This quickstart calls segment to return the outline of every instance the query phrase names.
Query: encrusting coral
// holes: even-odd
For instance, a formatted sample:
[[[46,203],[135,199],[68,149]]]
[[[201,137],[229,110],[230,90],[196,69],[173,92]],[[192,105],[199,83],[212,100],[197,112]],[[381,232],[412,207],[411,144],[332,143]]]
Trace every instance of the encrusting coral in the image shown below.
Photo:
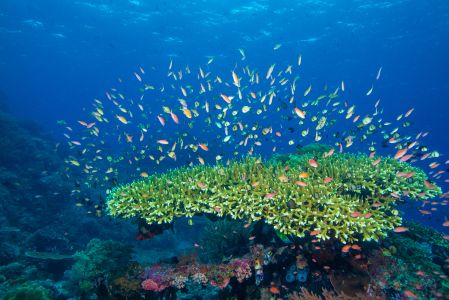
[[[175,169],[164,174],[157,174],[136,182],[118,187],[111,191],[107,200],[108,211],[111,215],[127,218],[140,217],[150,224],[156,223],[160,224],[172,222],[175,218],[208,214],[251,222],[262,220],[271,225],[281,234],[292,237],[304,237],[307,233],[319,240],[336,238],[342,242],[346,242],[377,240],[386,236],[388,232],[402,223],[396,207],[396,201],[403,196],[412,199],[427,199],[438,195],[442,192],[439,187],[430,183],[423,171],[406,163],[387,157],[370,157],[360,154],[338,154],[331,151],[284,156],[280,159],[275,158],[264,162],[259,158],[248,157],[240,161],[232,161],[228,165],[202,166]]]

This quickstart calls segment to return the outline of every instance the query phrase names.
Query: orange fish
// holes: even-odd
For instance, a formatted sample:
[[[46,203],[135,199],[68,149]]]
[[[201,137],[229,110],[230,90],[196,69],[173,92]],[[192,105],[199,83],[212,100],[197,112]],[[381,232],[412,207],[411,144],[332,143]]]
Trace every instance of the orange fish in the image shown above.
[[[397,233],[407,232],[409,229],[406,227],[401,227],[403,226],[399,227],[394,228],[394,229],[393,231]]]
[[[317,168],[318,166],[317,162],[313,159],[309,159],[308,162],[311,167]]]
[[[311,236],[315,236],[320,233],[320,230],[313,230],[315,231],[311,231],[310,234]]]
[[[351,246],[352,249],[357,251],[361,251],[363,249],[358,245],[355,244]]]
[[[309,174],[306,172],[302,172],[299,174],[299,178],[305,178],[309,177]]]
[[[231,103],[231,99],[227,96],[223,94],[220,95],[223,100],[227,103],[230,104]]]
[[[325,177],[327,178],[324,178],[323,182],[325,183],[329,183],[329,182],[333,181],[333,178],[329,177]]]
[[[381,159],[377,159],[373,161],[372,164],[374,166],[375,166],[381,162]]]
[[[307,185],[308,184],[302,181],[296,181],[295,184],[301,187],[306,187]]]
[[[270,292],[273,294],[280,294],[280,292],[278,288],[274,286],[271,286],[270,288]]]
[[[198,145],[202,150],[207,151],[209,150],[207,145],[205,144],[198,144]]]
[[[341,251],[344,253],[348,253],[351,248],[351,245],[346,245],[342,247]]]
[[[328,157],[332,155],[333,155],[333,154],[335,150],[333,147],[332,149],[325,153],[324,156],[324,157]]]
[[[294,109],[295,112],[300,118],[305,119],[305,112],[296,107]]]
[[[401,159],[400,157],[400,162],[404,162],[410,159],[413,155],[414,154],[407,154],[409,155],[404,155]]]
[[[178,119],[177,115],[172,112],[170,112],[171,117],[173,121],[177,124],[179,123],[179,119]]]
[[[185,116],[190,119],[191,117],[192,119],[192,114],[190,110],[186,108],[182,110]]]
[[[170,143],[166,140],[157,140],[157,143],[165,145],[169,144]]]
[[[406,148],[398,150],[394,156],[394,159],[399,159],[405,155],[408,149],[409,148]]]
[[[424,180],[424,183],[427,188],[432,190],[436,188],[437,187],[429,182],[430,181]]]

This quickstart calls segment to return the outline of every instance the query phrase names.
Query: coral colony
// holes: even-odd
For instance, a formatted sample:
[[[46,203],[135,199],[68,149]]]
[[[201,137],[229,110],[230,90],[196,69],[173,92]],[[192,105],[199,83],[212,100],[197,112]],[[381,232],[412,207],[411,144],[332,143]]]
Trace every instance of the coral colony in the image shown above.
[[[402,194],[414,199],[427,199],[438,195],[442,192],[438,186],[426,186],[424,182],[428,179],[423,171],[404,162],[399,162],[391,158],[370,158],[364,155],[336,154],[327,156],[325,152],[318,156],[313,154],[281,156],[266,162],[256,158],[247,158],[241,161],[235,161],[227,166],[199,166],[177,169],[164,174],[154,175],[142,180],[116,188],[110,194],[107,201],[108,210],[111,215],[127,218],[140,217],[150,224],[155,223],[161,224],[171,222],[177,218],[208,214],[246,221],[250,223],[262,220],[271,225],[282,235],[287,237],[302,237],[312,234],[319,242],[334,238],[343,243],[376,240],[386,236],[388,232],[402,224],[395,204]],[[414,174],[413,178],[398,177],[398,174]]]

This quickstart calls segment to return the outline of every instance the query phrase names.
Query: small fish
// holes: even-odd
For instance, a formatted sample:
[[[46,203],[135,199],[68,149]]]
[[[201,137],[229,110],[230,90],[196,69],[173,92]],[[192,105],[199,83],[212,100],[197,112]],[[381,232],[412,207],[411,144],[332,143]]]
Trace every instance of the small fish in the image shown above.
[[[278,43],[280,44],[276,44],[273,49],[275,51],[281,48],[282,46],[282,44]]]
[[[351,244],[351,249],[358,251],[361,251],[362,249],[359,245],[353,244],[352,246]]]
[[[316,236],[317,235],[322,231],[318,229],[319,230],[314,230],[310,232],[310,236]]]
[[[406,112],[404,116],[407,117],[409,117],[411,115],[414,110],[414,108],[412,108]]]
[[[309,174],[306,172],[302,172],[299,174],[299,178],[305,178],[309,177]]]
[[[166,140],[162,139],[163,140],[157,140],[157,143],[159,144],[166,145],[170,143]]]
[[[170,113],[171,117],[174,122],[174,123],[178,124],[179,122],[179,120],[176,114],[174,114],[171,110]]]
[[[305,112],[300,109],[296,107],[294,109],[295,112],[300,118],[305,119]]]
[[[275,286],[271,286],[270,288],[270,292],[273,294],[277,294],[276,295],[280,294],[280,290],[276,287]]]
[[[232,75],[234,84],[236,87],[240,87],[240,81],[237,75],[234,71],[232,71]]]
[[[118,115],[116,115],[116,117],[120,122],[124,124],[128,124],[128,122],[126,118],[122,116]]]
[[[231,102],[231,98],[223,94],[220,95],[221,97],[226,103],[230,104]]]
[[[287,177],[288,176],[282,175],[278,177],[279,181],[280,181],[284,183],[289,181],[289,178]]]
[[[309,159],[308,162],[309,165],[314,168],[317,168],[318,166],[317,162],[313,159]]]
[[[208,146],[205,144],[200,144],[202,143],[198,144],[198,145],[202,150],[207,151],[209,150]]]
[[[296,181],[295,184],[301,187],[306,187],[307,185],[307,183],[303,181]]]
[[[368,91],[366,94],[366,96],[370,96],[372,94],[374,87],[373,85]]]
[[[399,159],[405,155],[408,149],[409,148],[406,148],[398,150],[394,156],[394,159]]]
[[[313,85],[309,85],[309,87],[305,90],[304,94],[304,98],[305,97],[311,92],[312,86]]]
[[[192,118],[192,114],[190,110],[186,108],[182,110],[184,115],[188,118],[190,119]]]
[[[394,228],[394,229],[393,231],[397,233],[407,232],[409,229],[406,227],[401,227],[403,226],[399,227]]]
[[[269,68],[266,75],[266,79],[269,79],[274,69],[275,65],[276,64],[272,64]]]
[[[353,245],[344,245],[341,250],[343,253],[348,253],[350,250],[352,246]]]
[[[135,77],[136,77],[139,82],[142,82],[142,78],[141,77],[138,73],[134,72]]]
[[[376,76],[376,80],[379,80],[381,75],[382,69],[382,67],[380,67],[378,71]]]
[[[379,159],[374,160],[372,163],[373,166],[375,166],[381,162],[381,161],[380,157]]]
[[[145,178],[149,176],[150,175],[146,172],[142,172],[141,171],[140,176]]]
[[[266,194],[264,198],[267,199],[271,199],[277,194],[275,193],[269,193],[267,194]]]
[[[324,178],[323,182],[325,183],[329,183],[334,180],[332,179],[334,178],[329,177],[325,177],[327,178]]]
[[[157,116],[157,117],[159,121],[162,126],[165,126],[165,121],[163,117],[159,116]]]
[[[243,106],[242,109],[242,113],[246,113],[249,112],[251,107],[249,106]]]
[[[436,188],[437,187],[429,182],[430,181],[424,180],[424,183],[427,188],[432,190]]]

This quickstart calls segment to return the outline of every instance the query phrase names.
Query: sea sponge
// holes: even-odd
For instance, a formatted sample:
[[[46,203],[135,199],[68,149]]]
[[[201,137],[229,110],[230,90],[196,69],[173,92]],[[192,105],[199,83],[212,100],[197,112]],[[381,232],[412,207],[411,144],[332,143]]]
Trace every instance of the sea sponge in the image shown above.
[[[290,155],[279,160],[263,161],[259,158],[249,157],[236,161],[232,161],[228,165],[202,166],[175,169],[163,174],[156,174],[130,184],[120,186],[112,190],[107,199],[107,209],[110,215],[127,218],[142,217],[149,223],[168,223],[179,217],[191,217],[195,215],[209,214],[252,222],[262,220],[271,225],[279,232],[288,236],[303,237],[307,234],[313,234],[317,240],[336,238],[345,243],[361,240],[376,240],[386,236],[389,231],[402,223],[396,207],[398,197],[406,196],[412,199],[427,199],[441,194],[441,189],[434,185],[425,184],[427,177],[423,171],[405,162],[400,162],[388,157],[371,157],[361,154],[338,154],[328,155],[308,152],[302,155]],[[407,178],[399,174],[414,174]]]

